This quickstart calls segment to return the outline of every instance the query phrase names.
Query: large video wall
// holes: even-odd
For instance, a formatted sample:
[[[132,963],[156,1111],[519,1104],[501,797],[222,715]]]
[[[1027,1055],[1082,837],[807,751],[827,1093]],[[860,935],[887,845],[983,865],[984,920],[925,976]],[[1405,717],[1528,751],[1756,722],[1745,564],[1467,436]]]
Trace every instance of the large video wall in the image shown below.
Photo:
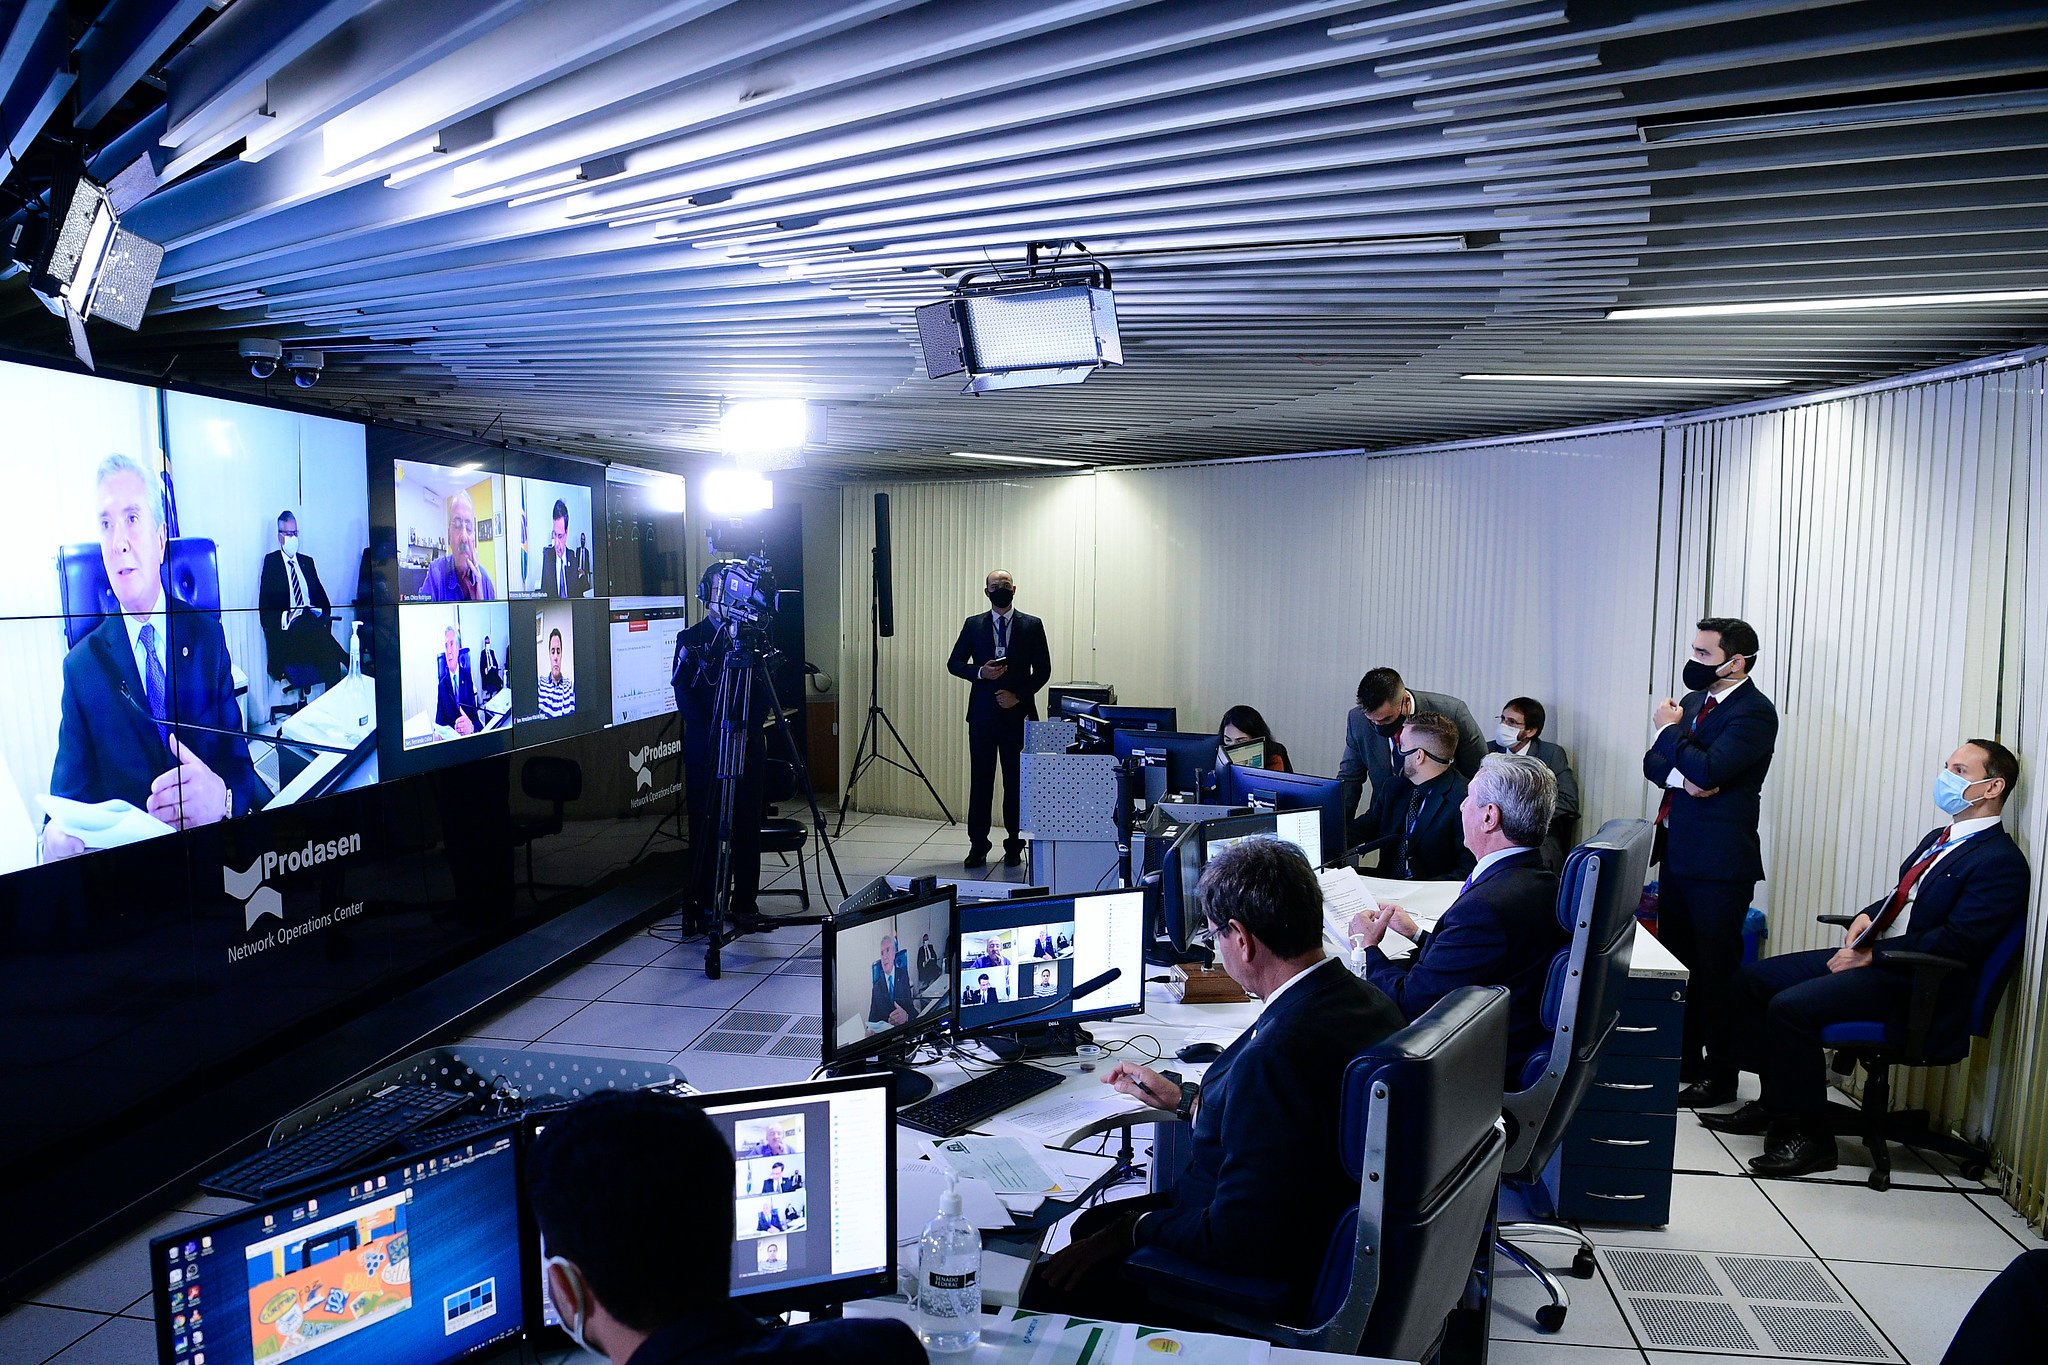
[[[0,1172],[9,1188],[176,1097],[196,1093],[626,876],[672,810],[679,785],[667,659],[688,614],[680,480],[277,409],[0,361],[0,407],[11,419],[0,462],[12,498],[11,569],[0,586],[0,1015],[12,1088],[35,1099],[0,1126]],[[523,859],[557,802],[607,838],[555,839],[554,870],[529,881]]]

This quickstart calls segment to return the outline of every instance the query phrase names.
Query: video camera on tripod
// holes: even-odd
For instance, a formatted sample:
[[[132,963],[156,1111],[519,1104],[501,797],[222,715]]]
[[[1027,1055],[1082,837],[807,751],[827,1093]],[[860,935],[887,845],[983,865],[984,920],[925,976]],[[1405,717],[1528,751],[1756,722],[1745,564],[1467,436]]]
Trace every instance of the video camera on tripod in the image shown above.
[[[742,559],[718,560],[707,567],[699,585],[699,596],[706,609],[728,625],[763,630],[771,629],[776,621],[778,590],[771,565],[765,556],[757,553]]]

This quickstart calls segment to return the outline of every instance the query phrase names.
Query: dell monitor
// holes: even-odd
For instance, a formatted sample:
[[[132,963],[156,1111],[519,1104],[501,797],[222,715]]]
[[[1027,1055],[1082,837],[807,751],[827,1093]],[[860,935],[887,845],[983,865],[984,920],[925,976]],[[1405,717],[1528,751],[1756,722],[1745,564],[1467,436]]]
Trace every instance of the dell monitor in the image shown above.
[[[824,1010],[823,1063],[833,1072],[852,1072],[879,1058],[895,1072],[899,1099],[905,1103],[931,1090],[930,1080],[900,1065],[913,1043],[951,1021],[957,994],[952,955],[957,936],[956,888],[946,885],[889,898],[853,915],[836,915],[826,922],[822,937]]]
[[[1175,708],[1127,706],[1102,704],[1096,708],[1095,717],[1115,729],[1170,732],[1176,729],[1177,713]]]
[[[1143,1012],[1146,893],[1134,889],[985,903],[961,910],[957,970],[960,987],[959,1025],[964,1033],[1003,1029],[1016,1020],[1018,1028],[1050,1029],[1071,1049],[1077,1022]],[[1120,969],[1119,977],[1080,1000],[1066,999],[1077,986],[1112,970]]]
[[[323,1359],[344,1340],[354,1340],[331,1358],[414,1362],[435,1365],[470,1359],[525,1337],[529,1299],[520,1223],[521,1194],[516,1125],[509,1124],[330,1178],[291,1197],[261,1203],[151,1241],[149,1259],[160,1365],[253,1365],[316,1353]]]
[[[732,1193],[735,1220],[729,1290],[734,1306],[754,1316],[827,1309],[849,1301],[895,1292],[895,1132],[887,1078],[876,1074],[716,1093],[698,1100],[734,1154]],[[550,1300],[536,1251],[534,1320],[545,1328],[560,1328],[562,1319]],[[532,1121],[531,1134],[537,1138],[548,1121],[544,1115]]]
[[[1147,771],[1146,795],[1154,803],[1167,793],[1184,793],[1200,797],[1214,788],[1214,766],[1219,743],[1213,734],[1117,729],[1112,733],[1112,753],[1120,760],[1137,756],[1148,770],[1158,768],[1160,780],[1155,782]]]
[[[1218,769],[1218,802],[1249,806],[1257,810],[1315,810],[1320,813],[1323,858],[1333,862],[1343,855],[1350,812],[1343,810],[1341,779],[1228,765]]]
[[[1231,846],[1259,837],[1275,838],[1299,847],[1313,868],[1321,866],[1323,849],[1320,811],[1305,809],[1209,819],[1191,827],[1169,847],[1162,871],[1162,921],[1166,932],[1177,949],[1189,951],[1203,918],[1194,892],[1202,870],[1213,856]]]

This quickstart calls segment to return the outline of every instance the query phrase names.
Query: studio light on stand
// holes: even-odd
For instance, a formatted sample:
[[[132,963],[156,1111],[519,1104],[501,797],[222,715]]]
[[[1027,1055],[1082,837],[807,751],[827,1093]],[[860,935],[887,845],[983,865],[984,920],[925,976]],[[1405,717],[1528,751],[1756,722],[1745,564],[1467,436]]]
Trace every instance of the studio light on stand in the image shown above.
[[[17,257],[28,269],[31,290],[47,309],[67,322],[74,355],[89,369],[94,366],[84,323],[89,319],[105,319],[132,331],[139,328],[165,252],[161,246],[122,229],[112,200],[103,188],[81,177],[58,218],[55,212],[18,232],[13,245]]]
[[[807,403],[799,398],[729,400],[720,416],[720,446],[736,462],[758,472],[800,466],[803,462],[801,449],[810,438],[810,415]]]
[[[1033,243],[1027,247],[1023,274],[981,269],[965,273],[957,282],[953,296],[915,310],[919,341],[928,376],[937,379],[965,373],[969,380],[962,392],[979,395],[1000,390],[1081,383],[1107,364],[1124,364],[1109,270],[1076,244]],[[1070,244],[1078,255],[1065,263],[1057,253]],[[1050,263],[1041,259],[1041,250],[1051,246],[1057,252]]]

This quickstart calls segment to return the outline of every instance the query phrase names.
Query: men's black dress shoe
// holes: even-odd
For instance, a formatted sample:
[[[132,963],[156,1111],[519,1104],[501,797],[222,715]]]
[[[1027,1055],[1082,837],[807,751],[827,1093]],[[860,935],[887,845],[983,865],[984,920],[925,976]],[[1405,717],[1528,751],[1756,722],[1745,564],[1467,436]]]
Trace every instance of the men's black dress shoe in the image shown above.
[[[1834,1136],[1819,1137],[1796,1129],[1769,1143],[1765,1152],[1748,1163],[1755,1176],[1789,1178],[1833,1170],[1839,1165],[1837,1146]]]
[[[985,867],[990,846],[986,844],[979,844],[971,847],[968,855],[962,865],[968,869],[976,869]]]
[[[1697,1115],[1701,1126],[1715,1132],[1748,1136],[1762,1136],[1770,1130],[1771,1116],[1759,1101],[1751,1101],[1732,1111],[1721,1113],[1706,1113]]]
[[[1022,842],[1006,843],[1005,851],[1002,864],[1005,868],[1019,868],[1023,862],[1024,846]]]
[[[1682,1088],[1677,1097],[1677,1107],[1690,1109],[1715,1108],[1733,1101],[1737,1098],[1737,1086],[1733,1080],[1718,1080],[1702,1079]]]

